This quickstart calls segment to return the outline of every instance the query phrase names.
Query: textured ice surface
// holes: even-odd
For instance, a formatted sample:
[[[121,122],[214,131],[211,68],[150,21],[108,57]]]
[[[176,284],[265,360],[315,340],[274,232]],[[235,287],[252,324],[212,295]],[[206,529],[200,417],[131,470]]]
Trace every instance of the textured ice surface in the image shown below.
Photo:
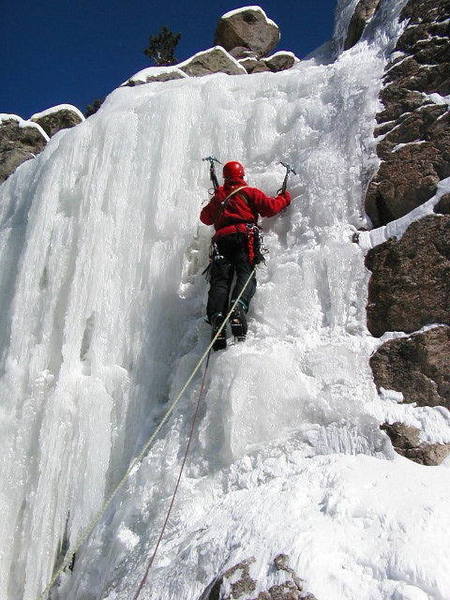
[[[448,532],[449,464],[428,469],[395,455],[379,423],[392,417],[418,422],[436,439],[448,439],[448,418],[438,409],[414,410],[388,394],[377,396],[367,359],[378,343],[365,330],[366,273],[362,248],[350,242],[354,228],[365,224],[362,196],[376,163],[372,135],[385,50],[396,36],[396,2],[385,2],[376,19],[386,24],[370,44],[363,40],[331,65],[305,60],[286,72],[234,78],[223,74],[115,90],[97,113],[73,129],[57,134],[37,158],[25,164],[0,187],[0,394],[1,476],[0,499],[0,598],[35,600],[64,556],[120,478],[191,371],[208,342],[209,330],[203,319],[206,285],[201,273],[207,261],[209,230],[197,220],[209,183],[203,157],[213,153],[223,161],[238,159],[246,165],[249,183],[274,194],[285,174],[278,160],[290,162],[300,173],[289,182],[294,201],[285,212],[264,222],[265,241],[271,252],[266,266],[258,270],[259,290],[251,309],[249,340],[213,356],[192,454],[162,546],[141,598],[164,600],[196,599],[218,573],[253,555],[267,587],[274,575],[266,572],[274,556],[282,551],[319,600],[444,600],[450,596]],[[145,460],[126,483],[52,596],[53,600],[130,600],[156,541],[176,478],[199,388],[199,374]]]

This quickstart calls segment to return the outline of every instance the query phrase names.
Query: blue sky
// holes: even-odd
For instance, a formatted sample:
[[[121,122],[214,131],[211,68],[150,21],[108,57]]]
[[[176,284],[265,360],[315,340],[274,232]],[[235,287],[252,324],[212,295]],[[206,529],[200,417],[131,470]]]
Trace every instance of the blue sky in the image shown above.
[[[150,35],[157,33],[163,24],[182,35],[176,54],[178,60],[186,59],[194,53],[212,46],[215,28],[218,18],[229,10],[257,3],[247,2],[194,0],[190,2],[125,0],[2,0],[2,18],[0,22],[0,63],[2,67],[0,94],[0,112],[14,113],[26,118],[37,112],[61,103],[72,103],[83,110],[93,99],[104,96],[134,73],[152,64],[143,53]],[[284,49],[293,51],[301,58],[331,37],[336,0],[269,0],[258,3],[280,27],[282,38],[277,50]]]

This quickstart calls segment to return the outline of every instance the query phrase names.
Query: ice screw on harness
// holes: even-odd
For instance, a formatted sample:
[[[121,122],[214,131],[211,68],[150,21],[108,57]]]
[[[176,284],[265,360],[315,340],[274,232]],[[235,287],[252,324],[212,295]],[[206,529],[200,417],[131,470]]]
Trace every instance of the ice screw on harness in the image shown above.
[[[204,161],[209,161],[210,165],[210,177],[214,187],[214,190],[218,190],[219,184],[216,173],[215,172],[215,162],[222,164],[218,159],[213,156],[209,156],[202,159]]]
[[[280,194],[285,192],[287,188],[287,183],[289,174],[292,173],[295,175],[297,175],[296,171],[288,164],[283,162],[279,163],[284,166],[286,168],[286,172],[284,180],[282,186],[278,191],[277,194]]]

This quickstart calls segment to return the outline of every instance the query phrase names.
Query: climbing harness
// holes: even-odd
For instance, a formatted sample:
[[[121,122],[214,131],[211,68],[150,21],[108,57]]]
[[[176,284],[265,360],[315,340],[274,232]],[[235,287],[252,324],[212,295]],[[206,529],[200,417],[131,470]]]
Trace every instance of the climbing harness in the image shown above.
[[[133,460],[120,481],[116,485],[110,495],[96,513],[80,536],[72,550],[68,552],[60,567],[58,568],[45,588],[38,596],[38,600],[45,600],[59,576],[65,571],[82,545],[86,542],[101,518],[107,510],[116,494],[128,478],[131,473],[136,470],[152,445],[163,426],[167,421],[207,356],[209,361],[209,355],[212,347],[222,330],[226,325],[233,311],[254,274],[256,269],[254,267],[240,293],[232,305],[226,317],[208,346],[194,368],[187,380],[166,412],[158,425],[145,444],[138,456]],[[182,471],[181,469],[179,478],[181,478]],[[169,515],[171,508],[169,507]],[[206,369],[204,377],[206,376]]]

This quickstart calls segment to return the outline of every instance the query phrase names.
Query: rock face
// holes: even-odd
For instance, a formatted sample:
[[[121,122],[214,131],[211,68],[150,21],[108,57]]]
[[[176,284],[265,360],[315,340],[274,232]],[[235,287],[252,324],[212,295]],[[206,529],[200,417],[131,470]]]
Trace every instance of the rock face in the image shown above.
[[[254,593],[257,587],[257,581],[251,575],[251,569],[255,561],[254,557],[242,561],[228,570],[210,586],[208,588],[201,597],[200,600],[310,600],[317,600],[314,594],[303,592],[303,582],[289,565],[289,557],[284,554],[280,554],[275,558],[273,563],[276,570],[286,572],[287,576],[286,581],[278,585],[274,585],[255,596]]]
[[[242,74],[246,74],[245,68],[241,65],[227,52],[220,46],[215,47],[195,55],[186,61],[178,65],[179,69],[189,76],[194,77],[202,76],[218,72],[222,72],[231,75]]]
[[[29,120],[41,126],[48,136],[51,137],[59,131],[63,129],[71,128],[79,124],[84,121],[84,117],[80,111],[76,107],[69,105],[60,105],[43,112],[33,115]]]
[[[346,39],[344,45],[344,50],[349,49],[357,43],[361,37],[366,24],[370,21],[377,9],[380,3],[380,0],[360,0],[357,5],[353,14],[349,25]]]
[[[420,464],[430,466],[439,465],[450,453],[450,444],[426,444],[420,442],[420,432],[417,428],[408,426],[401,423],[393,423],[380,426],[387,434],[391,440],[393,446],[396,451],[403,456]]]
[[[0,121],[0,182],[2,182],[21,164],[42,151],[46,144],[48,139],[40,127],[32,124],[27,126],[25,122],[18,117],[11,116],[11,118],[7,118]]]
[[[430,323],[450,324],[450,216],[431,215],[411,224],[400,241],[390,240],[374,248],[367,254],[366,265],[372,272],[369,287],[369,295],[367,308],[368,328],[373,335],[380,336],[387,331],[402,331],[411,333]]]
[[[259,59],[248,57],[241,59],[238,62],[246,69],[247,73],[268,72],[278,72],[284,70],[290,69],[295,63],[298,60],[293,53],[285,51],[280,51],[269,57],[261,59]]]
[[[450,327],[436,327],[425,332],[407,337],[391,340],[382,345],[371,358],[370,362],[376,386],[394,390],[403,393],[404,402],[410,403],[415,402],[419,406],[443,406],[450,409]]]
[[[279,41],[280,37],[280,32],[278,26],[272,21],[268,19],[264,11],[259,7],[253,6],[249,6],[227,13],[220,18],[216,29],[214,43],[223,47],[228,51],[238,48],[245,48],[255,53],[257,57],[263,57],[273,50]]]
[[[448,16],[450,9],[449,0],[409,0],[401,14],[401,20],[408,20],[406,28],[400,37],[385,77],[385,85],[379,96],[384,108],[376,117],[380,125],[375,134],[384,136],[377,149],[378,154],[382,162],[379,170],[369,186],[366,198],[366,211],[376,227],[406,214],[433,196],[439,181],[450,176],[450,119],[447,103],[429,96],[435,93],[445,96],[450,95],[450,53]]]
[[[450,214],[450,193],[447,193],[442,196],[437,204],[435,205],[434,210],[435,213],[446,214]]]
[[[408,0],[400,15],[406,26],[398,41],[385,75],[380,97],[384,109],[377,115],[378,126],[374,133],[380,140],[376,149],[381,162],[379,170],[369,185],[366,197],[366,210],[375,226],[380,226],[405,215],[432,197],[436,192],[439,181],[450,176],[450,119],[446,97],[450,92],[449,0]],[[435,214],[412,223],[400,240],[391,239],[370,251],[366,258],[366,266],[372,271],[367,308],[368,328],[373,335],[379,336],[388,331],[416,332],[426,325],[439,325],[424,332],[385,342],[372,357],[370,362],[377,386],[402,392],[404,401],[430,407],[450,407],[450,328],[443,326],[450,323],[450,195],[445,193],[434,207]],[[426,465],[438,465],[450,452],[450,444],[421,443],[421,431],[402,423],[385,424],[381,426],[389,436],[396,451],[411,460]]]

